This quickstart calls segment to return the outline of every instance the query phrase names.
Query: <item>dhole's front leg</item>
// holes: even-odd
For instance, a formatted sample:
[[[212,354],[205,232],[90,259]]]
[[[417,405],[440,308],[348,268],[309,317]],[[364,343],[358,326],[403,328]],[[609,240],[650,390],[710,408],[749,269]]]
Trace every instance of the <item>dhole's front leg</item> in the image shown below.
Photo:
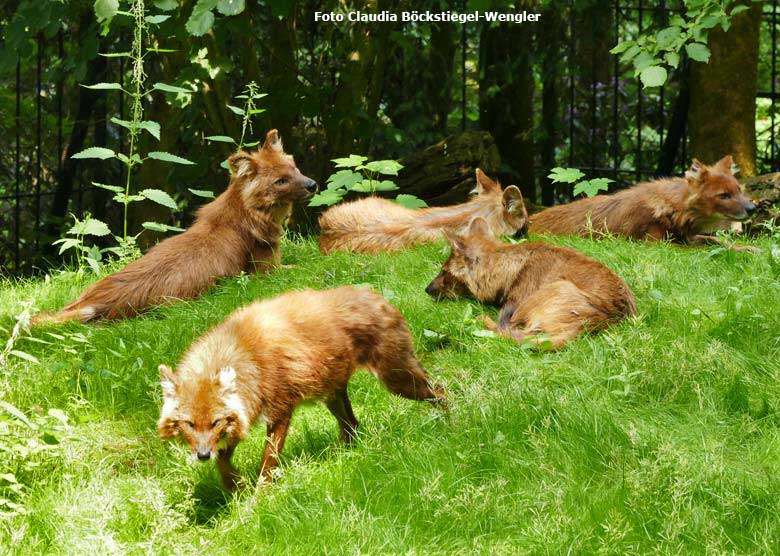
[[[752,253],[759,253],[762,251],[755,247],[735,244],[715,236],[699,234],[691,237],[690,243],[707,244],[716,244],[737,251],[746,251]]]
[[[280,266],[281,262],[281,257],[280,250],[278,245],[271,245],[267,244],[258,244],[253,247],[247,267],[247,272],[253,272],[258,274],[262,274]]]
[[[229,491],[234,491],[238,485],[239,480],[239,476],[238,472],[232,464],[231,460],[236,444],[229,441],[228,445],[224,448],[220,448],[218,452],[216,464],[221,477],[221,480],[224,488]]]
[[[259,474],[259,484],[272,481],[272,470],[278,465],[279,455],[283,448],[287,433],[292,412],[291,410],[288,414],[271,422],[267,426],[267,433],[263,457]]]

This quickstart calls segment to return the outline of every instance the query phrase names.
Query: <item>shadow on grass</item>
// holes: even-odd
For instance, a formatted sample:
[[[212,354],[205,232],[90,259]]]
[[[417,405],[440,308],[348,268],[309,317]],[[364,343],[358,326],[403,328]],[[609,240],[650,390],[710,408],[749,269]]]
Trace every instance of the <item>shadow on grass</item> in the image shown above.
[[[228,507],[232,497],[231,493],[223,489],[217,477],[200,480],[195,486],[193,494],[194,504],[188,521],[193,525],[212,527],[216,526],[220,518],[224,515],[228,513]]]

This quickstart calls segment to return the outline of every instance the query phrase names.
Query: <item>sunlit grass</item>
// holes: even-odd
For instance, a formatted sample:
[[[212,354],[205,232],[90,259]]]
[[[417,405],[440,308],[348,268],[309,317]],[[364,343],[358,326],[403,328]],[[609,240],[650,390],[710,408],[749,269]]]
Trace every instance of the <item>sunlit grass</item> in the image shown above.
[[[313,240],[286,241],[283,246],[283,263],[295,266],[264,277],[242,277],[224,281],[201,300],[173,305],[128,322],[85,326],[74,324],[37,330],[32,335],[48,344],[22,339],[15,347],[38,358],[38,364],[13,357],[0,382],[0,399],[34,416],[55,408],[67,413],[70,428],[52,433],[59,442],[50,451],[24,458],[12,453],[0,465],[1,473],[13,473],[25,487],[19,495],[0,482],[0,496],[20,503],[26,512],[0,518],[0,546],[14,554],[149,554],[565,554],[773,553],[780,541],[780,286],[769,265],[767,239],[758,243],[765,253],[757,255],[610,240],[554,239],[600,259],[625,279],[637,296],[639,316],[598,335],[581,338],[559,352],[535,354],[503,339],[476,336],[475,316],[496,310],[471,301],[435,302],[423,292],[448,254],[443,244],[386,256],[320,255]],[[352,381],[349,392],[362,427],[359,442],[349,449],[339,446],[336,423],[324,407],[312,404],[297,411],[282,459],[283,476],[276,484],[230,497],[221,490],[213,467],[188,463],[182,448],[156,439],[155,422],[159,411],[158,363],[175,364],[189,343],[240,305],[292,289],[330,287],[345,284],[371,284],[407,316],[423,366],[448,390],[454,405],[449,415],[390,395],[366,372]],[[0,326],[10,329],[23,302],[30,299],[38,309],[53,310],[70,301],[91,278],[68,272],[44,281],[6,283],[0,290]],[[259,467],[263,436],[260,429],[237,449],[235,460],[242,473],[252,481]]]

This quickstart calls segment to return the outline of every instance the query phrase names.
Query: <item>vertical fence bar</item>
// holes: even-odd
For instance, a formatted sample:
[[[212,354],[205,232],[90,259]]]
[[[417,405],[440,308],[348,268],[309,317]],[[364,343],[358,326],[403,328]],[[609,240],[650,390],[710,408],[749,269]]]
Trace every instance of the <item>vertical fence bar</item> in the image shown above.
[[[618,182],[619,158],[619,79],[620,75],[619,56],[615,54],[613,65],[613,145],[613,179]],[[615,45],[620,41],[620,1],[615,0]]]
[[[461,70],[462,74],[461,93],[461,131],[465,131],[466,127],[466,81],[467,83],[466,68],[467,42],[467,37],[466,22],[462,23],[461,36]],[[467,6],[464,0],[463,7],[464,14],[465,13]]]
[[[62,65],[64,61],[64,51],[62,30],[60,29],[58,33],[58,56],[60,64],[60,70],[57,85],[57,101],[56,105],[57,113],[57,143],[58,147],[57,170],[58,177],[60,176],[62,167],[63,145],[63,101],[64,79],[64,73]]]
[[[14,243],[15,271],[19,272],[20,260],[20,205],[21,201],[20,194],[20,165],[21,143],[20,139],[21,127],[21,83],[20,60],[18,57],[16,68],[16,79],[15,83],[16,91],[16,99],[15,125],[16,129],[15,160],[15,194],[14,217]]]
[[[661,85],[659,93],[659,109],[660,113],[659,124],[659,154],[664,142],[665,120],[665,85]],[[666,4],[665,0],[660,0],[659,4],[661,12],[661,20],[665,27],[668,22],[668,13],[666,9]],[[658,154],[655,160],[659,160]]]
[[[574,116],[575,88],[574,75],[572,67],[574,58],[574,38],[575,28],[574,5],[573,1],[570,2],[569,31],[569,59],[567,64],[569,71],[569,92],[570,96],[569,101],[569,166],[574,166]]]
[[[41,149],[42,121],[42,90],[41,73],[44,43],[43,35],[39,34],[37,38],[36,90],[36,173],[35,196],[35,229],[34,233],[35,241],[35,252],[37,257],[40,241],[40,221],[41,199],[41,183],[42,153]]]
[[[771,171],[777,171],[779,166],[777,161],[776,150],[776,136],[775,123],[776,117],[775,113],[776,107],[776,75],[777,39],[777,0],[773,0],[772,5],[771,29],[772,45],[771,74],[771,81],[770,86],[771,94],[770,117],[770,158],[771,156],[770,167]]]
[[[637,140],[635,154],[635,172],[637,181],[641,181],[643,159],[642,154],[642,104],[643,96],[641,83],[638,83],[636,120],[637,134]],[[643,0],[638,0],[638,33],[641,37],[643,30],[643,17],[644,13],[643,4]]]

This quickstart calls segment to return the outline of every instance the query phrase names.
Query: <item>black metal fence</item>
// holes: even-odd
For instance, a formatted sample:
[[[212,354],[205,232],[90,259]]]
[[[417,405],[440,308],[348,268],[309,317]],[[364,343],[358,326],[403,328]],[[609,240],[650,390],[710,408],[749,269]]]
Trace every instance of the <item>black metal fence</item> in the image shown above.
[[[595,36],[597,26],[580,30],[572,9],[561,54],[566,60],[561,98],[563,120],[554,155],[555,164],[580,168],[590,177],[602,176],[614,179],[618,187],[661,174],[681,173],[688,162],[686,123],[686,80],[684,63],[662,88],[647,91],[637,87],[631,68],[613,56],[584,59],[578,41],[608,40],[613,46],[619,39],[635,37],[651,26],[655,28],[665,24],[672,13],[680,9],[679,2],[635,0],[628,3],[610,2],[611,32],[606,38]],[[6,152],[0,152],[0,269],[9,274],[27,273],[42,262],[39,251],[53,239],[46,217],[54,200],[66,150],[65,137],[77,114],[65,114],[65,103],[75,84],[66,84],[63,66],[68,58],[68,43],[61,32],[51,40],[39,35],[35,42],[35,69],[16,64],[12,86],[0,100],[0,121],[4,122],[6,136],[0,138]],[[777,142],[777,60],[778,0],[766,1],[762,25],[757,111],[758,170],[777,171],[780,166]],[[122,149],[122,128],[106,124],[109,115],[125,113],[122,93],[106,96],[110,105],[93,115],[95,139],[100,132],[103,145]],[[80,215],[96,206],[93,186],[77,179],[67,193],[67,211]],[[106,80],[122,82],[125,71],[122,59],[107,59]],[[537,157],[540,181],[549,170],[550,162]],[[465,94],[465,79],[456,85]],[[473,45],[467,46],[464,32],[462,47],[474,49]],[[89,138],[86,145],[102,144]]]

